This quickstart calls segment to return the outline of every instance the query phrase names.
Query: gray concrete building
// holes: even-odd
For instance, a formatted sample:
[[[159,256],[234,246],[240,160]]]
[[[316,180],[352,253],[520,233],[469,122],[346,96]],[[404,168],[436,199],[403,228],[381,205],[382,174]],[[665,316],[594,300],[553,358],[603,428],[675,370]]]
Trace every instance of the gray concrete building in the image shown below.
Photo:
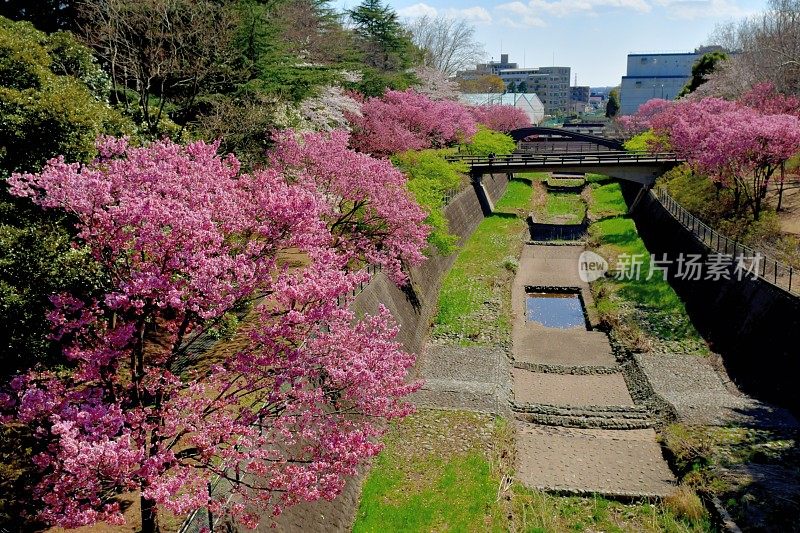
[[[702,53],[688,52],[690,53],[668,53],[642,54],[636,53],[628,55],[626,75],[622,77],[620,93],[621,107],[621,115],[627,115],[634,114],[642,104],[653,98],[673,99],[691,77],[692,66]]]

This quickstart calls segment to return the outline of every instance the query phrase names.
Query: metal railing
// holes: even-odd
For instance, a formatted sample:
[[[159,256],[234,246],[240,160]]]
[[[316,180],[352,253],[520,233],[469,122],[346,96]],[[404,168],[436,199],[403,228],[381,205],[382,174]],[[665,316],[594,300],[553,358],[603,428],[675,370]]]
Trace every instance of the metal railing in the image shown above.
[[[756,267],[754,273],[762,280],[795,296],[800,296],[800,280],[794,272],[794,268],[760,251],[744,245],[718,232],[693,215],[670,196],[664,188],[660,187],[649,192],[678,222],[692,233],[697,240],[715,253],[741,259],[759,258],[760,268]]]
[[[590,153],[616,151],[614,149],[597,145],[589,142],[577,141],[541,141],[537,142],[525,141],[521,141],[518,145],[518,150],[523,153]]]
[[[671,163],[683,161],[673,152],[656,152],[596,151],[594,152],[576,152],[549,154],[543,153],[515,153],[506,155],[488,156],[456,155],[446,158],[450,161],[466,162],[473,167],[495,167],[546,166],[559,165],[568,166],[572,165],[621,164]]]

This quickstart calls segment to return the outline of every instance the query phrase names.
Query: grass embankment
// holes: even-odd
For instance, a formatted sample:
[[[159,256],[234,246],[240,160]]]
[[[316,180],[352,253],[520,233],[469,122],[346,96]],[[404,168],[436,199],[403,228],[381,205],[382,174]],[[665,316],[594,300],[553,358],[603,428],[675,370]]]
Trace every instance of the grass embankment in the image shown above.
[[[663,443],[672,455],[672,461],[682,484],[696,490],[716,495],[739,526],[746,530],[763,531],[799,531],[797,517],[800,512],[800,484],[796,475],[800,468],[800,451],[797,432],[735,427],[688,426],[676,424],[666,428],[662,435]]]
[[[511,328],[510,285],[518,263],[517,259],[523,243],[526,224],[524,218],[529,209],[532,196],[532,183],[526,179],[512,179],[503,197],[496,204],[494,214],[485,218],[461,249],[452,268],[444,278],[439,297],[438,312],[434,320],[433,337],[452,339],[460,343],[500,342],[509,338]]]
[[[651,350],[678,353],[690,353],[707,354],[707,346],[693,325],[682,302],[655,264],[651,273],[651,257],[637,231],[634,221],[627,216],[627,209],[619,184],[593,175],[588,196],[590,202],[589,213],[593,221],[589,228],[590,246],[607,260],[611,269],[624,266],[626,271],[633,274],[622,279],[609,277],[593,282],[592,287],[596,307],[601,319],[611,330],[613,335],[630,349],[637,351]]]

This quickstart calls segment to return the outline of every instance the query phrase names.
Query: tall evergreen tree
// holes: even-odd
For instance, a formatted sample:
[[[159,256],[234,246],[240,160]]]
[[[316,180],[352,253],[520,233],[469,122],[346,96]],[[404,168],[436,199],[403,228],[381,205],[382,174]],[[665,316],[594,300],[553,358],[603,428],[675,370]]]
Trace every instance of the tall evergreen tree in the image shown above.
[[[412,65],[415,48],[408,33],[399,22],[398,15],[390,6],[386,5],[380,0],[363,0],[361,4],[347,13],[354,24],[356,34],[359,39],[365,63],[369,66],[385,71],[405,69]]]
[[[610,90],[608,101],[606,107],[606,111],[605,116],[609,118],[616,117],[620,109],[619,92],[617,88]]]
[[[694,92],[698,88],[707,81],[709,75],[713,73],[719,63],[727,59],[728,55],[724,52],[720,51],[707,52],[695,62],[692,68],[692,77],[688,83],[681,89],[677,96],[682,97]]]

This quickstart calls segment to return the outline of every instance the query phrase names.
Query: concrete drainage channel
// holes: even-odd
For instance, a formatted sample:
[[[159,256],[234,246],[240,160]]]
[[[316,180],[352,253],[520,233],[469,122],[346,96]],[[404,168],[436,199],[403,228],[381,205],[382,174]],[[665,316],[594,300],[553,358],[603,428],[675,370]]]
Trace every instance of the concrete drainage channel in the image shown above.
[[[579,280],[578,259],[585,246],[581,244],[564,245],[563,240],[558,247],[546,243],[530,244],[524,247],[512,290],[512,304],[514,311],[511,409],[517,421],[517,477],[525,486],[551,492],[577,495],[596,494],[625,499],[662,498],[675,489],[675,479],[662,455],[654,428],[671,415],[668,407],[658,400],[633,357],[613,345],[605,333],[598,330],[584,309],[593,302],[588,284]],[[548,232],[557,238],[565,234],[555,229]],[[541,242],[542,231],[531,237]],[[550,320],[541,319],[549,312]]]

